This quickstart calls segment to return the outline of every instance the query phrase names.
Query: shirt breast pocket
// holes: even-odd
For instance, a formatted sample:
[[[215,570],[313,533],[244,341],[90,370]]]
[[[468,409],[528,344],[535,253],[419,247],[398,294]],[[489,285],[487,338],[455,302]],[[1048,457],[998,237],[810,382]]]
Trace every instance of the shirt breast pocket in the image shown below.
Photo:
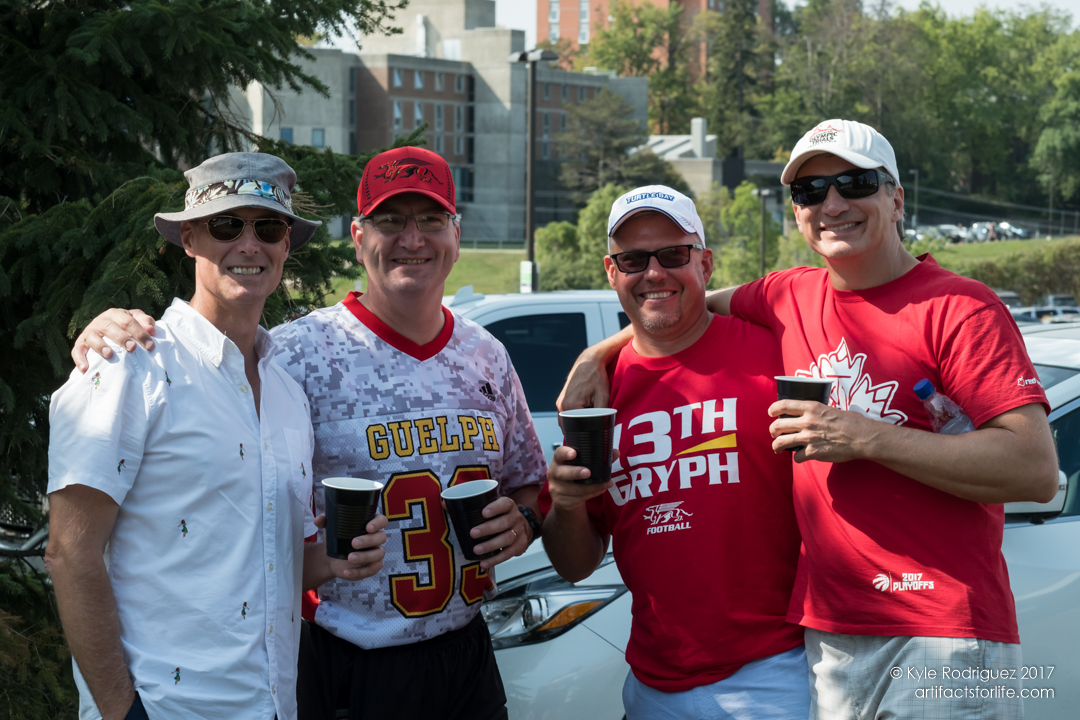
[[[289,464],[287,476],[290,491],[300,502],[305,507],[311,507],[313,485],[311,471],[312,448],[309,435],[304,432],[288,428],[282,428],[289,455]]]

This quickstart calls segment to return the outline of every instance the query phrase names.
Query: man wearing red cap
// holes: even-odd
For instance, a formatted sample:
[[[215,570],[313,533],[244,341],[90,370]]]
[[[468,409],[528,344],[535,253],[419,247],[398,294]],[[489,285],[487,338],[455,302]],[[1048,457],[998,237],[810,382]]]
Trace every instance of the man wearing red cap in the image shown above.
[[[769,409],[774,452],[794,451],[794,502],[803,544],[787,620],[803,625],[811,674],[811,718],[1023,718],[1018,676],[1021,659],[1015,607],[1002,552],[1003,502],[1051,500],[1057,488],[1057,464],[1045,397],[1013,319],[987,286],[941,269],[929,255],[914,258],[902,244],[903,195],[893,149],[884,137],[868,125],[837,119],[818,124],[796,144],[781,180],[790,187],[796,221],[809,246],[823,258],[825,267],[788,269],[711,297],[708,307],[770,328],[780,343],[785,374],[833,379],[830,405],[796,400],[777,401]],[[913,388],[924,377],[965,408],[977,429],[962,435],[935,435]],[[979,691],[979,672],[939,679],[943,685],[931,686],[919,670],[944,667],[992,672],[1007,692],[990,697]],[[575,385],[563,399],[564,405],[605,404],[607,393]],[[587,365],[594,378],[604,373],[603,347]]]
[[[491,567],[524,552],[537,533],[537,494],[547,469],[520,384],[505,348],[479,325],[454,315],[441,304],[446,279],[459,255],[460,230],[451,171],[439,154],[406,146],[380,154],[367,163],[358,191],[359,216],[351,226],[358,261],[365,267],[368,289],[271,331],[280,351],[275,360],[299,382],[308,397],[315,440],[312,464],[315,480],[335,476],[363,477],[384,483],[381,512],[389,519],[381,573],[357,582],[333,579],[319,587],[319,602],[301,649],[298,692],[300,718],[332,718],[338,705],[348,705],[350,718],[505,718],[505,697],[480,603],[496,593]],[[473,537],[491,537],[474,550],[476,554],[497,553],[479,562],[466,560],[441,506],[440,492],[449,486],[484,478],[499,480],[499,498],[483,510],[488,521],[472,531]],[[109,325],[105,319],[92,322],[72,353],[81,364],[81,343],[96,344],[95,328]],[[145,332],[134,327],[135,335],[113,329],[110,338],[119,343],[149,341]],[[315,482],[316,511],[324,510],[321,482]],[[121,325],[129,320],[111,311]]]

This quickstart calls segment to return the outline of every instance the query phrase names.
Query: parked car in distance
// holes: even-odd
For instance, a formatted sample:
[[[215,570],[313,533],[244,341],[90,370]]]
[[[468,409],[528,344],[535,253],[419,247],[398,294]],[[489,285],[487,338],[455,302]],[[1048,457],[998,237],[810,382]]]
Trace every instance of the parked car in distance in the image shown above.
[[[1039,300],[1039,304],[1052,307],[1077,308],[1077,311],[1080,312],[1080,308],[1074,296],[1070,294],[1049,294],[1042,296]]]
[[[631,624],[631,600],[610,554],[590,579],[570,584],[555,574],[540,542],[495,570],[500,594],[481,608],[490,631],[508,700],[509,717],[522,720],[619,720],[624,717],[620,691],[629,668],[624,657]],[[1017,609],[1025,666],[1052,676],[1025,680],[1025,688],[1054,688],[1054,699],[1028,700],[1025,706],[1027,720],[1062,720],[1073,717],[1080,700],[1080,536],[1080,323],[1065,325],[1036,325],[1020,328],[1052,409],[1049,419],[1059,454],[1059,493],[1050,503],[1015,503],[1004,506],[1006,522],[1002,545]],[[553,405],[570,365],[583,347],[627,324],[613,291],[578,291],[524,295],[478,295],[469,288],[444,301],[450,309],[485,326],[504,341],[519,372],[534,415],[557,424],[546,433],[545,451],[561,440]],[[542,366],[546,363],[559,364],[559,372]]]
[[[999,290],[995,289],[994,291],[1007,307],[1011,309],[1023,307],[1023,303],[1018,293],[1010,290]]]
[[[1080,320],[1080,308],[1041,306],[1033,306],[1029,307],[1010,308],[1011,313],[1018,324],[1022,321],[1032,323],[1067,323]]]
[[[943,224],[935,226],[939,233],[944,237],[954,243],[966,242],[970,240],[972,236],[970,230],[964,226],[953,224]]]
[[[997,224],[999,233],[1002,237],[1018,239],[1027,239],[1031,237],[1031,233],[1026,229],[1015,225],[1006,221]]]

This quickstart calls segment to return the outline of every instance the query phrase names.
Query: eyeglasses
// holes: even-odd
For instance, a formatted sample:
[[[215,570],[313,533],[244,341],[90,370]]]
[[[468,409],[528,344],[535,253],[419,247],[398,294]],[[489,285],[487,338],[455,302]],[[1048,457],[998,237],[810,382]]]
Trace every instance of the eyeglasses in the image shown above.
[[[700,244],[688,244],[667,247],[656,251],[631,251],[615,254],[609,256],[619,270],[625,274],[632,274],[645,271],[652,257],[655,257],[662,268],[673,268],[686,265],[690,261],[691,249],[706,249]]]
[[[419,232],[436,232],[444,230],[448,227],[451,219],[455,219],[459,216],[439,212],[414,215],[408,215],[393,213],[382,213],[360,218],[361,222],[366,220],[371,221],[375,229],[383,233],[396,233],[404,230],[408,220],[413,219]]]
[[[283,240],[288,234],[290,227],[289,223],[279,218],[260,218],[252,220],[247,220],[234,216],[220,215],[206,219],[205,224],[211,237],[219,242],[229,242],[239,238],[248,224],[252,225],[255,234],[259,241],[268,244],[275,244]]]
[[[864,198],[875,194],[882,183],[894,181],[889,175],[874,169],[851,170],[830,176],[812,176],[797,178],[791,182],[790,189],[792,201],[795,205],[804,206],[816,205],[825,201],[830,186],[835,186],[840,196],[846,199]]]

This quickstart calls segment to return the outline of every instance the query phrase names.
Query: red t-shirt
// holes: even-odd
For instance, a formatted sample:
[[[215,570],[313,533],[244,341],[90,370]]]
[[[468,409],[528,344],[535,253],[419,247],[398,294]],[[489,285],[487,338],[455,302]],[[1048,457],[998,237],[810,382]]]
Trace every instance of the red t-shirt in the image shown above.
[[[799,537],[792,504],[790,459],[772,453],[767,408],[775,399],[774,375],[780,374],[779,351],[770,331],[733,318],[714,317],[704,336],[689,349],[665,358],[643,358],[628,344],[618,357],[612,376],[612,407],[617,408],[615,442],[621,457],[612,470],[615,487],[587,504],[591,520],[600,533],[612,535],[615,560],[632,595],[633,622],[626,657],[637,679],[663,692],[683,691],[726,678],[748,662],[789,650],[802,644],[802,628],[785,620],[798,557]],[[541,509],[548,511],[551,499],[546,486],[541,495]]]
[[[967,637],[1019,643],[1014,603],[1002,550],[1003,505],[972,502],[933,488],[870,461],[838,463],[808,461],[794,466],[794,493],[803,546],[788,619],[808,627],[845,634]],[[771,328],[780,340],[786,374],[835,378],[830,404],[841,409],[858,409],[881,421],[930,431],[929,419],[912,386],[925,377],[967,411],[976,427],[997,415],[1029,403],[1047,403],[1015,323],[1003,304],[985,285],[943,270],[926,254],[917,267],[888,284],[860,291],[835,291],[824,269],[799,268],[775,273],[738,289],[732,300],[732,314]]]

